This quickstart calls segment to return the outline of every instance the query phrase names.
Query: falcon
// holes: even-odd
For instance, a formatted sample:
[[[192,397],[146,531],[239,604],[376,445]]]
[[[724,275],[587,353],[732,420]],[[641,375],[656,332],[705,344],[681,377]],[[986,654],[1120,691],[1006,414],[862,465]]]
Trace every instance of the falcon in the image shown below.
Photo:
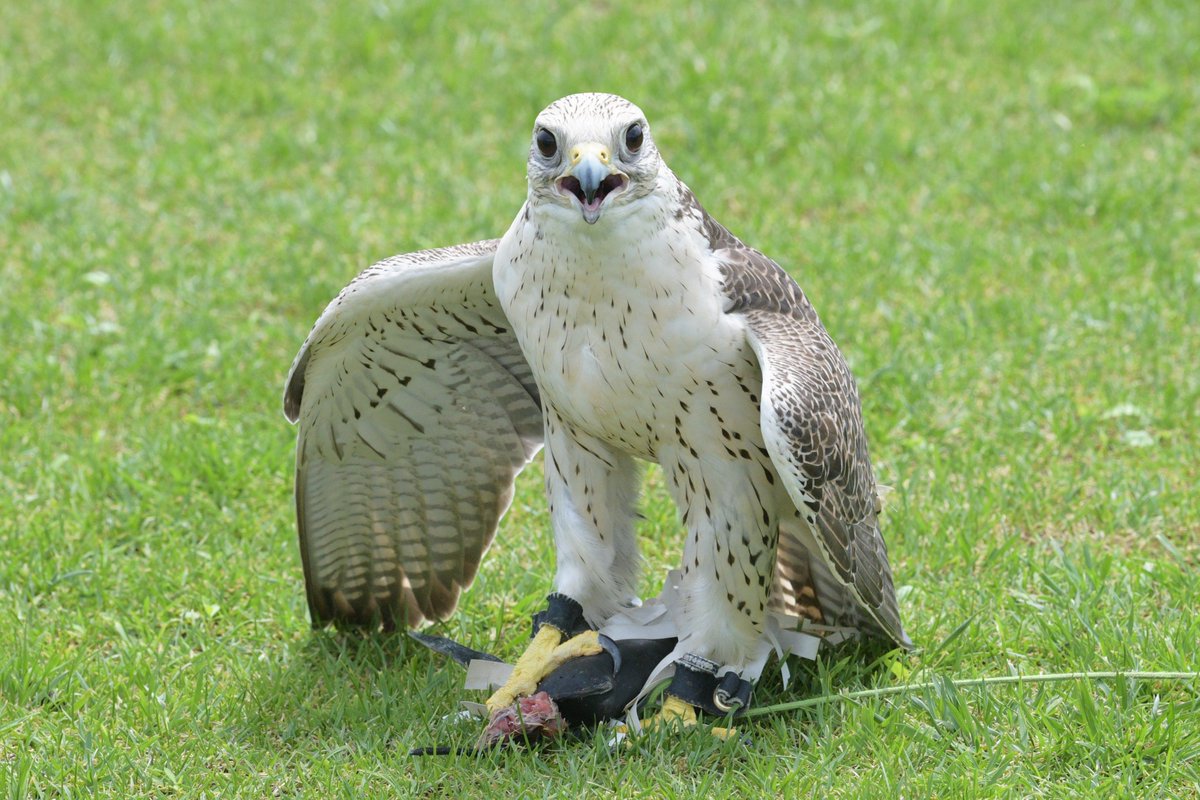
[[[719,712],[749,702],[746,673],[772,611],[784,611],[819,626],[840,626],[903,648],[911,646],[900,622],[855,380],[807,297],[785,270],[712,219],[662,160],[643,111],[620,96],[588,93],[560,98],[536,116],[527,163],[528,197],[503,238],[395,256],[364,270],[325,308],[292,364],[284,396],[285,415],[299,426],[294,494],[307,595],[313,625],[413,626],[447,617],[472,579],[512,498],[514,477],[544,447],[544,473],[557,565],[546,609],[535,617],[536,635],[488,705],[494,712],[535,691],[540,679],[568,659],[598,651],[597,629],[638,604],[639,554],[635,531],[641,462],[657,462],[686,529],[671,614],[677,638],[664,716],[693,720],[695,707]]]

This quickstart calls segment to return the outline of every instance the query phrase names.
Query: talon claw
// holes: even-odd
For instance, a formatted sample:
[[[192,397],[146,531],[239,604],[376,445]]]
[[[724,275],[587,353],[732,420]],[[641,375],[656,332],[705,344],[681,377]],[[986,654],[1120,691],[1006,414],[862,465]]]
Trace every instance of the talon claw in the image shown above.
[[[668,695],[659,712],[644,722],[641,731],[646,732],[657,728],[675,725],[685,728],[690,728],[699,725],[696,711],[694,707],[678,697]],[[709,731],[711,735],[723,740],[738,738],[737,728],[711,727]]]
[[[677,697],[668,694],[659,712],[647,720],[642,727],[644,731],[652,730],[661,727],[668,727],[674,725],[682,727],[690,727],[697,724],[697,715],[694,707]]]
[[[491,715],[513,705],[518,697],[531,695],[536,689],[537,683],[545,673],[545,667],[562,640],[562,633],[551,626],[546,625],[542,627],[517,662],[508,680],[485,703]]]
[[[586,631],[564,642],[562,632],[548,625],[543,625],[526,650],[518,660],[507,682],[486,701],[489,712],[493,714],[512,705],[517,699],[534,694],[540,681],[564,663],[578,657],[593,655],[603,652],[598,633],[593,630]]]

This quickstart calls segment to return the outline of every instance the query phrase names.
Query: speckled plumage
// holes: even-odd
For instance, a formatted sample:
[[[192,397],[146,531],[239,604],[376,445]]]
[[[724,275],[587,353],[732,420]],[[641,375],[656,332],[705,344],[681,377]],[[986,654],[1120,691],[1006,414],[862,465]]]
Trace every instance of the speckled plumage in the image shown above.
[[[558,557],[554,589],[579,601],[595,625],[635,599],[638,559],[634,530],[640,459],[659,462],[687,529],[683,550],[681,632],[687,651],[738,668],[757,641],[768,605],[906,644],[878,520],[878,504],[854,380],[802,291],[779,266],[716,223],[661,160],[640,109],[613,95],[573,95],[543,110],[534,128],[552,133],[557,147],[550,157],[531,143],[528,199],[503,239],[397,257],[364,271],[324,312],[294,363],[284,403],[289,418],[300,420],[296,504],[313,622],[410,624],[447,615],[475,570],[511,497],[513,478],[543,442],[546,448],[546,484]],[[596,201],[564,181],[583,154],[606,168],[613,191]],[[631,125],[639,126],[638,148],[631,148]],[[595,219],[579,216],[586,203]]]

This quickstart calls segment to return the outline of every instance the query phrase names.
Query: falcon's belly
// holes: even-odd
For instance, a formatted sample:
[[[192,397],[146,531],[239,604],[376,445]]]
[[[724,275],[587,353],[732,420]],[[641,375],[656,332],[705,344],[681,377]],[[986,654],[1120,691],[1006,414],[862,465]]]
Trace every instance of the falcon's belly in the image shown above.
[[[552,236],[537,238],[530,229],[515,225],[498,251],[495,274],[498,295],[537,380],[543,401],[576,429],[621,450],[643,458],[659,460],[663,449],[717,447],[720,427],[757,430],[759,373],[739,318],[724,314],[717,269],[696,269],[707,257],[698,244],[694,253],[671,252],[662,236],[636,240],[624,249],[610,239],[597,247],[606,256],[593,258],[587,251],[555,249]]]

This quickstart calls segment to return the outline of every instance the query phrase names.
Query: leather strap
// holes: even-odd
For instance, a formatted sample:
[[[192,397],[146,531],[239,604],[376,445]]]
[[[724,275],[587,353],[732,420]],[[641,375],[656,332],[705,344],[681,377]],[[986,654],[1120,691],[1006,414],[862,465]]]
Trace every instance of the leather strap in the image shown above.
[[[591,629],[585,621],[581,604],[568,596],[558,593],[551,593],[547,598],[547,608],[532,616],[532,635],[536,635],[543,625],[548,625],[562,633],[565,640]]]
[[[723,717],[731,715],[736,716],[749,707],[752,691],[752,684],[733,672],[728,672],[718,678],[714,670],[707,669],[707,665],[713,663],[690,654],[675,662],[675,675],[665,692],[711,715]],[[703,665],[699,670],[694,667]]]

